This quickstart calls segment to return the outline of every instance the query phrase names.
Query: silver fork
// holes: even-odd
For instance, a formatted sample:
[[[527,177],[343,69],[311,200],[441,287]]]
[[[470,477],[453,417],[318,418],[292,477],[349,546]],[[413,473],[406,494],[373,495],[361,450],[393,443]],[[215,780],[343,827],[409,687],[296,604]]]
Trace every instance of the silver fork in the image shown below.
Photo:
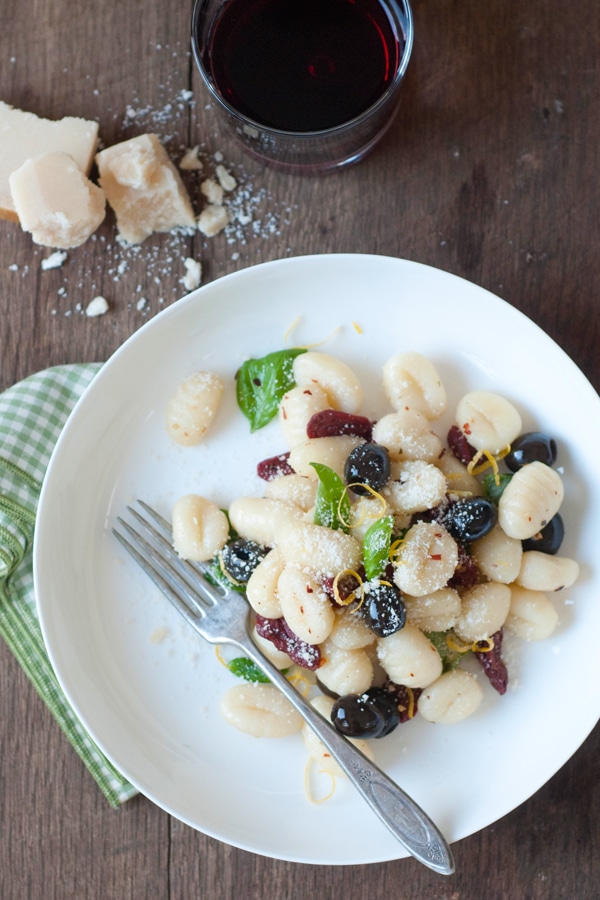
[[[136,508],[128,505],[129,522],[119,516],[113,529],[114,535],[193,628],[207,641],[214,644],[232,644],[240,648],[268,677],[293,705],[331,753],[360,794],[393,834],[417,860],[438,873],[449,875],[455,870],[451,851],[444,837],[424,811],[381,770],[322,717],[262,653],[252,639],[250,629],[250,608],[244,594],[214,585],[205,579],[206,566],[181,559],[173,548],[171,526],[162,516],[139,499]]]

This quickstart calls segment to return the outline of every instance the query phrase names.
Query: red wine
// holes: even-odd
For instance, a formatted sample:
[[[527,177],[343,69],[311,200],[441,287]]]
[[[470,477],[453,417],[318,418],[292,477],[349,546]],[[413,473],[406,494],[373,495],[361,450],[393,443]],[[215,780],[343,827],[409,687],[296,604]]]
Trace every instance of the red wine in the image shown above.
[[[404,36],[397,33],[380,0],[230,0],[215,23],[210,40],[210,68],[215,87],[224,99],[240,113],[262,125],[286,131],[303,132],[323,130],[352,120],[374,104],[394,79],[404,47]]]

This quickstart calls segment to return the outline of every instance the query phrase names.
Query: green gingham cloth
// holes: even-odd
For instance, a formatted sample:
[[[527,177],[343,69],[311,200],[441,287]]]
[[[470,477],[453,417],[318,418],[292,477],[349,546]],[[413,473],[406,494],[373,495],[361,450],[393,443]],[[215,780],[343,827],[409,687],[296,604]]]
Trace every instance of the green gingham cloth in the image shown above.
[[[80,723],[63,693],[48,659],[37,615],[34,593],[32,547],[35,518],[41,485],[52,452],[62,429],[73,407],[99,369],[100,364],[58,366],[33,375],[0,394],[0,633],[112,806],[117,807],[138,792],[107,760]]]

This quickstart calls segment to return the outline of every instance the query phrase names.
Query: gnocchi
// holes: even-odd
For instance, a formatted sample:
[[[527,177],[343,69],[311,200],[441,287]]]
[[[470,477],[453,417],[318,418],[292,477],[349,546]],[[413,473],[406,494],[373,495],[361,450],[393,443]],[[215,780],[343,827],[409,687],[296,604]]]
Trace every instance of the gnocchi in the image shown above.
[[[463,720],[473,714],[479,707],[483,698],[483,692],[474,675],[464,670],[456,669],[442,675],[425,690],[419,699],[419,711],[424,718],[433,723],[452,724]]]
[[[500,468],[506,450],[521,434],[521,412],[505,397],[484,389],[466,393],[456,405],[454,430],[460,433],[461,445],[439,433],[435,423],[448,407],[447,392],[433,363],[417,352],[401,352],[387,359],[382,370],[383,387],[391,409],[374,421],[357,415],[365,400],[361,383],[351,368],[327,353],[297,351],[289,364],[293,378],[274,404],[288,452],[264,461],[269,474],[263,496],[239,497],[230,504],[229,517],[212,502],[198,495],[182,496],[173,509],[173,544],[181,556],[208,562],[218,557],[224,566],[230,524],[253,561],[243,585],[256,621],[255,642],[279,668],[302,673],[314,707],[340,727],[346,701],[381,718],[384,727],[361,731],[360,714],[351,740],[381,736],[418,712],[429,723],[457,723],[478,711],[485,696],[482,680],[461,664],[469,656],[498,690],[480,657],[501,651],[504,629],[526,641],[547,639],[558,625],[558,614],[547,594],[574,585],[580,571],[576,559],[522,547],[556,515],[564,498],[564,486],[552,459],[528,461],[501,478]],[[332,774],[338,770],[321,743],[271,684],[249,684],[229,689],[220,708],[228,723],[251,735],[269,737],[302,732],[309,754]],[[200,414],[191,399],[195,383],[189,382],[167,414],[180,431],[204,435],[205,425],[184,424]],[[222,389],[203,373],[204,405],[214,417]],[[314,415],[327,410],[327,436],[308,437],[307,426]],[[488,465],[489,479],[479,477]],[[310,434],[320,433],[314,422]]]
[[[225,545],[229,536],[229,525],[226,516],[220,508],[207,499],[195,494],[189,494],[178,499],[173,509],[172,516],[173,538],[174,548],[182,558],[203,562],[212,559]]]
[[[499,523],[502,529],[508,536],[522,541],[534,536],[549,522],[558,511],[564,497],[564,488],[560,475],[546,464],[538,461],[534,461],[516,472],[503,492],[498,505]]]
[[[222,698],[220,708],[222,714],[226,721],[238,730],[255,737],[281,738],[299,732],[304,724],[304,720],[291,704],[273,684],[238,684],[228,689]]]
[[[521,431],[522,423],[520,414],[510,402],[500,395],[487,391],[474,391],[467,394],[459,401],[456,412],[456,422],[474,448],[479,451],[487,451],[493,454],[498,454],[513,442]]]
[[[437,434],[431,430],[429,422],[423,414],[417,410],[409,408],[404,408],[399,411],[387,414],[377,421],[373,428],[373,440],[387,448],[392,459],[401,460],[423,460],[427,462],[433,461],[441,455],[443,448],[441,440]]]
[[[421,413],[428,419],[432,420],[437,418],[445,411],[447,403],[447,394],[436,368],[430,360],[421,354],[413,352],[405,352],[392,357],[383,365],[383,382],[386,395],[392,407],[397,411],[409,406]]]
[[[192,374],[180,382],[167,405],[166,414],[166,426],[168,434],[175,442],[184,446],[194,445],[203,440],[215,417],[221,401],[224,389],[224,381],[214,373],[202,371]]]
[[[350,413],[357,413],[361,407],[364,397],[364,392],[359,380],[351,368],[342,361],[327,354],[309,351],[296,357],[293,364],[293,372],[296,383],[299,387],[304,388],[315,383],[324,389],[332,407]]]

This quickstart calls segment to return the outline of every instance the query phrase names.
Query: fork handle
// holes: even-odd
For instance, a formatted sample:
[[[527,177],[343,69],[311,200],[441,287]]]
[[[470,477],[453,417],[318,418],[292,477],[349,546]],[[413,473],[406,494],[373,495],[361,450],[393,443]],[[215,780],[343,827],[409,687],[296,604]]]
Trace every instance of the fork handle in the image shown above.
[[[454,861],[449,845],[437,827],[417,803],[356,747],[333,727],[290,683],[256,646],[248,632],[243,640],[236,641],[253,661],[282,692],[321,740],[358,791],[391,832],[417,860],[438,873],[448,875],[454,873]]]

